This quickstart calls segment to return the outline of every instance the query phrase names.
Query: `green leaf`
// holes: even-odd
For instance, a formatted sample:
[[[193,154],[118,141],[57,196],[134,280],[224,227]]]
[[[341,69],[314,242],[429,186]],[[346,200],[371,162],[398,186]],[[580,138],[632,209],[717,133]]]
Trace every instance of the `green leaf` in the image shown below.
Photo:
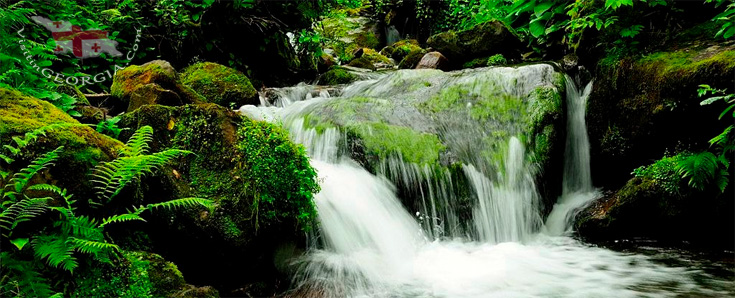
[[[545,12],[552,7],[554,3],[550,1],[551,2],[546,2],[538,4],[534,7],[534,12],[537,17],[542,15]]]
[[[535,21],[537,22],[531,22],[529,25],[529,30],[532,36],[536,38],[540,37],[540,36],[544,35],[545,31],[545,26],[539,21]]]
[[[17,238],[9,241],[19,249],[17,250],[22,250],[24,246],[28,243],[29,243],[29,238]]]

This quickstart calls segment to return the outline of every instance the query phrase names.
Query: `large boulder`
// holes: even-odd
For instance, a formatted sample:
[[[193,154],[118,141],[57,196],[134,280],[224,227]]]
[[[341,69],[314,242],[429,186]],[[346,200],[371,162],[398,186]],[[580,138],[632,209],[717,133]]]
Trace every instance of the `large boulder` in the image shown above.
[[[190,87],[205,98],[207,102],[218,104],[225,107],[236,108],[248,104],[256,105],[259,104],[258,94],[248,78],[242,72],[219,64],[208,62],[200,62],[192,65],[184,69],[181,75],[181,82],[185,85]]]
[[[116,259],[110,264],[103,264],[96,266],[83,266],[75,281],[76,287],[72,296],[77,297],[165,297],[188,298],[215,298],[220,296],[217,290],[211,287],[197,287],[187,283],[176,265],[163,259],[160,255],[139,251],[122,251],[120,257]]]
[[[681,186],[682,190],[676,192],[667,190],[667,186],[660,178],[648,177],[635,177],[630,180],[619,190],[605,192],[603,196],[581,211],[575,222],[575,228],[581,237],[591,242],[605,242],[615,240],[641,238],[679,242],[686,241],[698,245],[716,246],[729,248],[735,245],[734,238],[733,213],[732,187],[724,194],[694,191]]]
[[[489,176],[498,174],[497,162],[507,150],[510,138],[516,136],[534,153],[532,158],[541,168],[542,191],[550,200],[545,206],[551,206],[559,191],[564,139],[564,113],[562,102],[565,86],[563,74],[546,63],[515,68],[501,67],[449,72],[432,69],[400,70],[391,73],[376,81],[359,86],[359,95],[349,95],[313,104],[305,109],[304,126],[314,128],[319,132],[334,126],[345,133],[352,157],[368,169],[378,172],[385,169],[383,161],[398,158],[412,167],[436,169],[437,172],[458,170],[462,177],[461,164],[472,164]]]
[[[721,132],[728,124],[718,120],[718,116],[724,107],[720,105],[699,105],[703,99],[697,96],[698,85],[707,84],[720,89],[731,88],[735,74],[735,46],[713,45],[700,45],[651,53],[638,57],[607,57],[599,62],[596,70],[594,86],[588,102],[587,119],[591,150],[592,173],[595,185],[616,189],[625,183],[633,169],[660,158],[667,152],[682,150],[698,151],[709,148],[708,140]]]
[[[60,146],[64,146],[56,165],[49,170],[48,180],[56,185],[66,188],[77,197],[90,198],[95,197],[90,181],[89,176],[92,167],[102,161],[108,161],[117,157],[117,151],[123,147],[121,142],[99,133],[89,126],[81,124],[64,112],[48,102],[24,95],[15,90],[0,88],[0,144],[16,145],[11,139],[40,128],[51,125],[61,125],[47,131],[43,137],[39,138],[22,151],[23,160],[28,161]]]
[[[508,57],[514,57],[518,55],[518,52],[522,44],[520,40],[509,28],[499,21],[489,21],[477,25],[469,29],[457,32],[453,31],[443,32],[432,36],[427,40],[427,44],[432,48],[440,52],[459,66],[463,61],[468,61],[474,58],[485,57],[497,54],[502,54]]]
[[[118,71],[115,74],[111,88],[111,95],[119,100],[107,103],[114,114],[124,111],[130,112],[139,107],[148,104],[157,104],[178,105],[203,102],[203,98],[191,89],[179,83],[178,76],[175,69],[168,62],[161,60],[154,60],[139,66],[137,65],[132,65]]]
[[[163,256],[175,262],[191,282],[212,285],[225,295],[267,296],[286,289],[276,289],[277,281],[287,277],[276,267],[274,254],[280,246],[304,242],[303,230],[309,229],[315,217],[315,209],[311,200],[313,192],[317,191],[316,174],[309,164],[303,147],[293,144],[282,129],[269,123],[253,121],[215,103],[174,107],[155,105],[144,106],[123,116],[118,125],[133,129],[146,125],[154,127],[156,133],[152,148],[174,147],[195,152],[188,167],[168,170],[166,178],[148,182],[152,191],[156,191],[161,199],[173,197],[202,197],[214,200],[217,205],[212,211],[163,214],[149,221],[157,228],[149,230],[150,237]],[[246,293],[239,293],[237,289],[254,288]],[[261,283],[263,287],[251,287]],[[203,256],[196,259],[192,255]]]

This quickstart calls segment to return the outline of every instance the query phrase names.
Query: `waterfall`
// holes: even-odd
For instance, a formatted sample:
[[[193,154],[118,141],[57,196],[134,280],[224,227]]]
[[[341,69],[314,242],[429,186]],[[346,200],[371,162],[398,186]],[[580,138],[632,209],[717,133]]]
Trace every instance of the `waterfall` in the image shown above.
[[[538,204],[540,200],[535,185],[533,176],[526,163],[523,144],[515,137],[511,137],[504,163],[504,172],[499,174],[500,178],[500,183],[495,184],[471,165],[465,165],[464,170],[474,189],[478,200],[474,212],[474,221],[480,241],[490,243],[496,243],[512,241],[516,242],[526,239],[539,229],[540,221]]]
[[[373,175],[340,149],[347,136],[337,128],[315,129],[304,125],[306,118],[316,112],[319,104],[343,99],[304,85],[274,91],[276,97],[265,101],[261,107],[244,106],[239,111],[253,118],[282,124],[290,131],[292,140],[304,145],[318,174],[321,191],[315,195],[319,226],[308,252],[293,263],[299,267],[293,278],[293,288],[308,297],[455,297],[469,298],[500,297],[611,297],[726,296],[720,291],[701,291],[694,280],[709,280],[705,275],[682,268],[663,266],[642,255],[622,253],[586,245],[565,235],[573,212],[595,196],[589,173],[589,147],[584,120],[584,108],[591,84],[580,90],[567,78],[568,127],[563,182],[563,193],[543,227],[541,227],[539,196],[535,186],[535,167],[521,138],[511,135],[500,145],[507,146],[496,159],[483,163],[481,158],[463,160],[458,173],[406,162],[399,156],[387,157],[380,161]],[[390,95],[393,90],[404,90],[413,85],[425,86],[426,74],[437,75],[443,73],[413,71],[388,74],[381,78],[357,82],[336,93],[362,95],[380,92]],[[481,70],[448,74],[448,78],[470,79],[474,76],[496,77],[504,88],[529,89],[542,80],[545,67],[522,68],[517,72],[509,68],[497,71]],[[473,142],[464,140],[478,137],[477,127],[470,127],[469,132],[451,134],[467,155],[479,153]],[[397,185],[414,200],[413,204],[402,202]],[[423,126],[423,119],[411,118],[406,125]],[[524,72],[535,75],[510,79],[513,74]],[[400,84],[386,84],[408,76],[415,76]],[[447,83],[432,81],[428,84],[442,86]],[[463,119],[451,119],[459,125]],[[366,105],[376,102],[362,100]]]
[[[544,230],[548,235],[561,235],[571,231],[575,213],[598,196],[597,192],[592,187],[590,163],[589,143],[585,119],[585,115],[587,100],[591,92],[593,83],[589,82],[584,88],[579,89],[570,76],[566,76],[567,125],[567,135],[565,145],[564,165],[562,195],[554,206],[547,219]]]

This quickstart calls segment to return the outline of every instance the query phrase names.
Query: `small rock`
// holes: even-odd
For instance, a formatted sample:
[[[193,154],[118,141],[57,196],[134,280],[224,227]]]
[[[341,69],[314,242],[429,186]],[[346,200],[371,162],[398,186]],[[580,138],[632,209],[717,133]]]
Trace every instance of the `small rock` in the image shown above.
[[[440,53],[435,51],[436,52],[430,52],[424,55],[416,67],[416,69],[439,69],[446,70],[448,65],[449,65],[448,60],[445,56]]]

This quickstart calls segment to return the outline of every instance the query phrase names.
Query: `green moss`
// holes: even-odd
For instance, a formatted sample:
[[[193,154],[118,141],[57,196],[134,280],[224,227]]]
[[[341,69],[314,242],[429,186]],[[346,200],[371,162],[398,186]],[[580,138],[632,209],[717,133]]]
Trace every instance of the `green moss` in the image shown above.
[[[312,114],[308,114],[303,117],[303,124],[305,128],[311,128],[315,129],[318,134],[321,134],[328,129],[337,127],[330,121],[326,121],[320,117],[315,116]]]
[[[735,69],[735,50],[730,50],[722,51],[712,55],[696,51],[686,51],[685,50],[672,52],[659,52],[647,55],[637,60],[637,64],[644,69],[656,72],[661,79],[667,76],[681,76],[690,75],[698,71],[704,70],[710,67],[714,64],[722,65],[724,67],[718,69],[726,71]]]
[[[468,89],[463,86],[459,85],[455,85],[441,90],[440,93],[432,97],[426,102],[422,103],[421,107],[427,109],[432,112],[436,113],[448,110],[456,107],[457,105],[461,101],[469,99],[470,93]]]
[[[391,58],[395,59],[395,61],[400,61],[404,58],[409,54],[413,52],[422,51],[422,49],[419,45],[418,41],[413,39],[403,40],[398,41],[392,45],[394,51],[390,55]]]
[[[493,66],[504,65],[508,63],[508,62],[505,57],[501,54],[497,54],[492,56],[491,56],[487,59],[486,64],[488,66]]]
[[[404,58],[400,61],[399,66],[400,69],[411,69],[415,68],[426,53],[426,51],[422,49],[410,53]]]
[[[367,31],[361,31],[354,36],[354,43],[359,46],[361,47],[375,49],[376,47],[377,49],[380,44],[380,42],[377,37],[373,32],[369,31],[365,30]]]
[[[355,81],[359,78],[353,74],[343,69],[339,68],[333,68],[322,75],[319,79],[319,85],[330,85],[347,84]]]
[[[206,62],[201,62],[188,67],[181,73],[181,80],[183,84],[190,87],[195,91],[205,97],[207,101],[227,107],[238,107],[245,104],[252,103],[257,96],[257,92],[247,77],[241,72],[225,66],[214,63]]]
[[[12,136],[18,136],[42,127],[54,124],[67,123],[71,126],[53,129],[48,132],[46,137],[38,142],[41,150],[50,149],[64,145],[65,149],[62,153],[62,158],[78,165],[89,167],[101,160],[105,160],[116,155],[118,149],[122,148],[122,143],[107,136],[98,133],[88,126],[81,125],[67,114],[45,101],[26,96],[15,90],[0,88],[0,142],[7,144]]]
[[[361,57],[351,61],[348,65],[354,67],[368,69],[375,70],[376,68],[373,63],[369,58],[365,57]]]
[[[462,65],[464,69],[465,68],[475,68],[487,66],[486,65],[489,59],[486,57],[482,58],[476,58],[467,62],[466,62]]]
[[[377,63],[390,64],[392,63],[387,57],[379,53],[372,49],[367,48],[363,48],[363,57],[367,59],[373,63],[373,64]]]
[[[470,107],[470,115],[477,120],[486,120],[491,119],[497,121],[509,123],[518,118],[520,114],[518,107],[523,106],[523,101],[517,97],[509,95],[501,95],[503,96],[491,97],[483,97]]]
[[[123,251],[122,256],[111,264],[89,264],[82,274],[77,274],[76,287],[71,297],[128,297],[132,298],[145,297],[168,297],[183,289],[186,284],[181,273],[173,263],[167,262],[158,255],[143,252]]]
[[[663,158],[654,162],[654,163],[646,166],[642,166],[634,170],[633,173],[635,177],[649,179],[671,195],[675,195],[679,194],[682,180],[680,175],[677,170],[677,165],[691,154],[683,153],[672,156]]]
[[[251,191],[255,191],[255,200],[254,204],[258,209],[258,214],[261,218],[256,220],[256,228],[260,224],[265,226],[276,223],[282,218],[289,218],[296,219],[305,230],[309,228],[316,217],[316,210],[312,200],[313,194],[319,191],[319,186],[316,179],[316,172],[311,166],[303,146],[295,144],[289,140],[288,135],[285,130],[270,123],[245,119],[238,129],[237,134],[239,139],[237,148],[243,155],[247,164],[244,174],[246,179],[250,181]]]
[[[176,73],[172,69],[167,67],[162,63],[147,63],[143,65],[132,65],[120,70],[115,73],[110,91],[112,96],[123,99],[125,99],[139,86],[151,83],[157,83],[165,88],[169,88],[176,84]]]
[[[365,147],[367,151],[379,157],[383,158],[394,155],[400,155],[404,161],[419,164],[428,164],[432,165],[437,163],[440,152],[446,148],[436,135],[418,132],[406,127],[396,126],[378,122],[367,122],[347,126],[347,129],[359,136],[364,142]]]

